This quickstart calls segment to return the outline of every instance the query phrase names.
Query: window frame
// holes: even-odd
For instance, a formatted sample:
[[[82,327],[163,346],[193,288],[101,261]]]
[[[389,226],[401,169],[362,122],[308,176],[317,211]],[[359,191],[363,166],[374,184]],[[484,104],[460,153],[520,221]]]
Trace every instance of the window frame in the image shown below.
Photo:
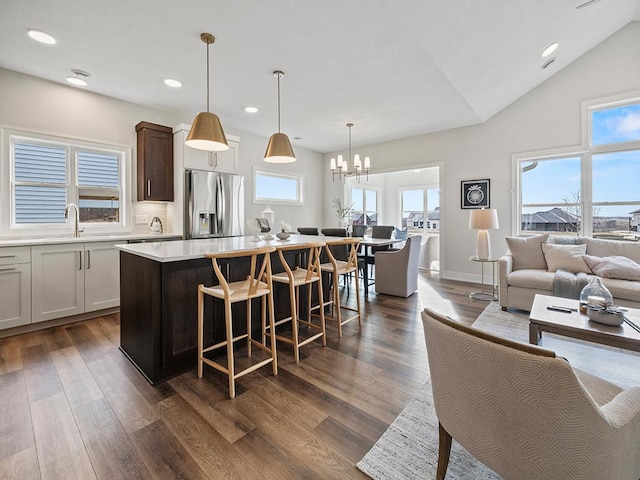
[[[620,206],[624,205],[635,206],[640,204],[640,198],[636,201],[615,201],[593,202],[593,156],[601,154],[640,150],[640,140],[627,141],[607,144],[593,145],[591,141],[593,128],[592,121],[594,111],[607,109],[640,103],[640,91],[623,95],[584,102],[582,106],[582,145],[578,146],[515,154],[512,156],[513,164],[513,175],[512,182],[514,194],[514,206],[512,214],[512,235],[536,234],[540,232],[522,230],[522,185],[521,166],[524,162],[560,159],[570,157],[580,157],[580,187],[581,199],[580,204],[582,211],[580,228],[576,235],[593,237],[594,208],[601,206]],[[537,206],[550,206],[550,204],[530,204]]]
[[[263,204],[267,203],[277,205],[305,205],[304,194],[305,175],[302,174],[290,173],[285,174],[281,172],[263,168],[261,167],[254,167],[253,172],[253,204]],[[297,200],[290,200],[278,198],[260,197],[257,196],[258,175],[262,175],[286,179],[295,179],[297,183]]]
[[[403,214],[406,210],[404,208],[404,191],[422,191],[423,199],[423,222],[422,233],[434,232],[432,233],[440,232],[440,226],[442,219],[439,220],[437,228],[431,226],[428,216],[429,210],[428,194],[430,190],[435,190],[439,192],[438,184],[430,184],[426,185],[410,186],[403,186],[398,188],[398,192],[399,198],[398,203],[400,210],[399,212],[400,224],[404,221]],[[419,229],[421,227],[411,227]]]
[[[376,214],[376,225],[380,225],[380,217],[381,213],[380,209],[382,198],[382,188],[370,186],[366,187],[361,184],[358,183],[347,185],[347,204],[353,204],[353,197],[352,193],[353,189],[358,189],[363,191],[363,211],[354,209],[350,215],[349,224],[352,224],[353,213],[362,212],[366,216],[367,214],[372,212]],[[376,195],[376,210],[368,210],[366,203],[366,191],[373,191]],[[365,224],[367,226],[371,226],[373,225]]]
[[[60,147],[65,148],[65,188],[66,204],[79,202],[79,192],[82,187],[78,185],[77,158],[78,151],[114,154],[118,156],[119,178],[119,222],[81,222],[80,226],[84,228],[85,234],[98,234],[121,233],[131,230],[132,226],[129,218],[132,210],[130,189],[131,167],[131,147],[107,144],[22,130],[0,127],[2,143],[2,156],[8,160],[3,162],[0,174],[0,197],[2,201],[0,231],[2,236],[19,235],[24,236],[47,235],[68,235],[73,232],[73,222],[57,223],[16,223],[15,186],[25,183],[15,181],[15,155],[14,147],[15,143],[27,143]]]

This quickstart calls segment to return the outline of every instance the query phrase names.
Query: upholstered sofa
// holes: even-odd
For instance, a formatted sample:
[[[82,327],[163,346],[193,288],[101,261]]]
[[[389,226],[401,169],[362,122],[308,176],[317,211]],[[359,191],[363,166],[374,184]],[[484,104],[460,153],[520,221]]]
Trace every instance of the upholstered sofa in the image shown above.
[[[576,278],[581,278],[585,281],[596,275],[601,277],[605,286],[611,293],[616,304],[627,307],[640,308],[640,243],[634,242],[598,239],[592,238],[545,235],[526,237],[506,237],[509,251],[498,260],[499,279],[498,284],[499,303],[503,309],[512,308],[530,311],[535,294],[558,295],[558,271],[564,275],[577,274]]]

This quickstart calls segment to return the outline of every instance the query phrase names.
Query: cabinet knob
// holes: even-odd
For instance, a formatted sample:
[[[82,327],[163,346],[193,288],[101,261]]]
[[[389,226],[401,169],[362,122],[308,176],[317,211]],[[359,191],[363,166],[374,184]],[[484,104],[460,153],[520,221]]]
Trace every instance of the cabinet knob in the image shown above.
[[[147,196],[150,196],[151,195],[150,190],[151,181],[149,180],[147,180]]]

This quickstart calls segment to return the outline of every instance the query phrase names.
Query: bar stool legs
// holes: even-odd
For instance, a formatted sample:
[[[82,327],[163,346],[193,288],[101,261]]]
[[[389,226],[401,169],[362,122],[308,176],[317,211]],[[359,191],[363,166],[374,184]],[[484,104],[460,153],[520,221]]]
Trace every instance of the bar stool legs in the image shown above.
[[[317,284],[318,301],[322,305],[323,295],[319,258],[323,242],[311,242],[302,246],[298,245],[284,246],[277,247],[278,254],[285,271],[272,276],[273,282],[287,285],[289,292],[289,300],[291,308],[291,315],[273,323],[277,326],[291,321],[291,338],[284,335],[276,334],[276,339],[291,344],[293,348],[293,352],[296,363],[300,362],[300,348],[305,345],[319,338],[323,339],[321,344],[326,347],[326,329],[323,309],[319,315],[320,320],[319,324],[312,321],[311,313],[309,310],[307,319],[301,319],[299,310],[300,292],[300,286],[306,286],[308,297],[308,305],[310,305],[312,292],[314,283]],[[308,249],[306,268],[297,267],[291,268],[283,253],[289,250],[299,250],[303,248]],[[301,340],[300,326],[319,331]]]
[[[332,299],[322,305],[325,306],[331,303],[332,315],[327,319],[336,321],[338,329],[338,337],[342,338],[342,326],[351,321],[357,319],[360,328],[362,325],[362,321],[360,295],[359,284],[357,251],[361,240],[357,238],[346,238],[341,240],[329,241],[326,242],[326,251],[329,262],[321,264],[321,270],[328,273],[332,276]],[[356,309],[341,304],[339,290],[339,277],[346,274],[355,273],[355,277]],[[336,259],[331,249],[347,248],[347,260],[345,261]],[[343,319],[342,310],[353,312],[354,313]]]

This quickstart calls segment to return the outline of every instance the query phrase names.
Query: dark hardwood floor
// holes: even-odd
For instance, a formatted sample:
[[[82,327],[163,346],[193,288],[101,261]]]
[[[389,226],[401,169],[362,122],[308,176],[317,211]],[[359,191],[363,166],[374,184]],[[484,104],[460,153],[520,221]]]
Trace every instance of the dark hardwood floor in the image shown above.
[[[343,339],[338,339],[335,325],[330,322],[326,349],[319,342],[303,347],[301,362],[295,365],[290,349],[279,344],[279,375],[271,376],[271,368],[266,367],[237,380],[237,398],[228,399],[227,378],[208,368],[200,381],[194,370],[154,387],[147,383],[119,350],[119,315],[111,315],[0,340],[0,479],[15,479],[214,479],[311,479],[368,478],[354,467],[408,403],[428,373],[420,311],[426,305],[469,324],[484,310],[486,303],[468,299],[467,293],[478,286],[432,278],[421,272],[419,292],[406,299],[370,294],[363,304],[364,316],[361,330],[354,321],[345,326]],[[348,297],[343,289],[343,300],[354,304],[353,289]]]

